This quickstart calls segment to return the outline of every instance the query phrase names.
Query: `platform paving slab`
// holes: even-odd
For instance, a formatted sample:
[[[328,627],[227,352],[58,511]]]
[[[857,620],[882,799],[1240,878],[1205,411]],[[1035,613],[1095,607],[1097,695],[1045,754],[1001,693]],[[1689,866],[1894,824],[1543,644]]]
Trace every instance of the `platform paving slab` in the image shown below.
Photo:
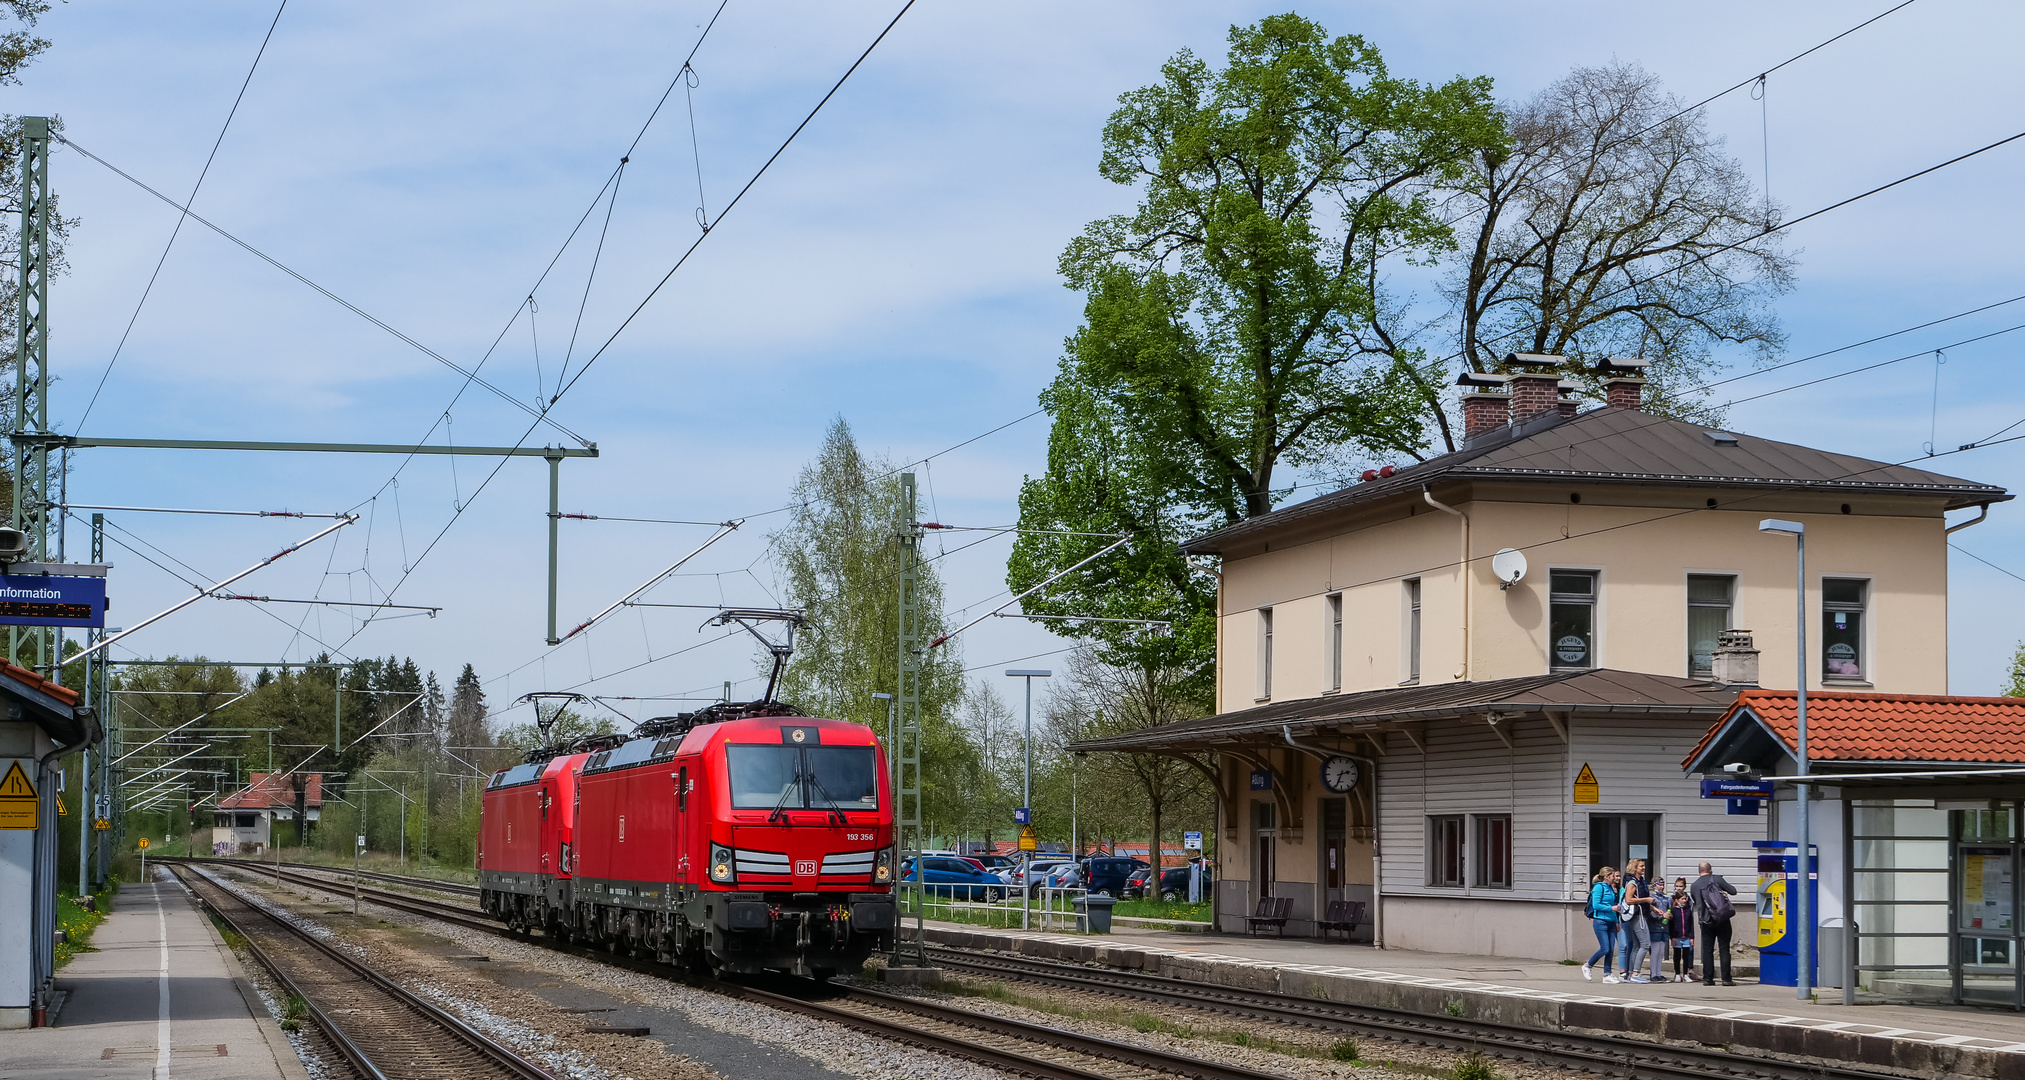
[[[1827,1001],[1801,1001],[1793,989],[1742,980],[1734,988],[1693,983],[1617,984],[1583,980],[1580,968],[1548,961],[1379,949],[1364,945],[1301,939],[1123,929],[1107,936],[1037,933],[930,922],[925,930],[930,943],[1138,971],[1189,981],[1394,1009],[1429,1016],[1462,1016],[1541,1030],[1601,1032],[1859,1064],[1905,1075],[2025,1080],[2025,1016],[1993,1010],[1890,1004],[1840,1005],[1839,990],[1826,990]]]
[[[112,910],[93,936],[94,951],[78,954],[57,976],[63,999],[50,1027],[0,1032],[0,1077],[52,1080],[307,1080],[309,1075],[263,1007],[238,962],[181,886],[167,879],[125,886],[112,900]]]

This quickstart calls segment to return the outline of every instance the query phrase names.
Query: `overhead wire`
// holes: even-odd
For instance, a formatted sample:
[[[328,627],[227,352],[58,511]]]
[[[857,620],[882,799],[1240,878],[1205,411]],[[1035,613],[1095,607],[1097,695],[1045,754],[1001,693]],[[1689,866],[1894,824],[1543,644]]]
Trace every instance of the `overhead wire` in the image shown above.
[[[82,414],[73,429],[74,433],[81,433],[100,395],[130,336],[188,216],[187,209],[180,214],[169,238],[124,330]],[[287,0],[281,0],[223,124],[186,202],[193,203],[202,186],[251,83],[287,4]]]
[[[735,208],[799,135],[886,37],[916,1],[909,0],[881,31],[801,122],[781,143],[718,215],[719,223]],[[592,365],[618,338],[696,249],[712,233],[706,233],[689,246],[683,255],[571,379],[559,389],[514,445],[515,450],[523,445],[547,418],[554,406],[589,370]],[[383,597],[389,600],[436,547],[465,511],[458,509],[413,562]],[[485,490],[510,458],[501,457],[465,504],[466,508]],[[356,632],[346,642],[357,637]]]

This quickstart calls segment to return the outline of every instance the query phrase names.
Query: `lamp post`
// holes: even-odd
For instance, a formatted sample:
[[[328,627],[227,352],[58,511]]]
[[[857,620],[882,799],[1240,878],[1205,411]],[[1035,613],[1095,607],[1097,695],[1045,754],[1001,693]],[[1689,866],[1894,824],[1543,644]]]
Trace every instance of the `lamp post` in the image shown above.
[[[1050,669],[1006,669],[1005,676],[1024,678],[1026,686],[1025,728],[1023,741],[1025,761],[1024,766],[1022,803],[1027,817],[1026,828],[1031,829],[1033,821],[1031,792],[1032,750],[1032,679],[1052,677]],[[1031,873],[1032,856],[1022,874],[1023,913],[1022,929],[1029,927],[1032,889]]]
[[[1805,630],[1807,619],[1804,523],[1775,519],[1763,519],[1758,526],[1760,531],[1792,534],[1796,540],[1796,652],[1797,776],[1798,834],[1798,896],[1795,905],[1799,923],[1799,936],[1796,942],[1796,996],[1803,1001],[1812,997],[1815,928],[1812,898],[1812,877],[1809,811],[1810,787],[1805,779],[1809,774],[1807,711],[1808,659]]]

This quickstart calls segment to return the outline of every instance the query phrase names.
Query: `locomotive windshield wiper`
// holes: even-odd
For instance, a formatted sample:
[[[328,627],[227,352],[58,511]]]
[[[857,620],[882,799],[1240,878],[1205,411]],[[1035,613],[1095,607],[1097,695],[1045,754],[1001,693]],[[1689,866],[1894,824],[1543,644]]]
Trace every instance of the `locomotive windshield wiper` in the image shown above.
[[[787,816],[787,803],[789,796],[800,792],[803,772],[798,768],[788,785],[785,785],[776,806],[767,818],[768,824],[780,823],[792,826],[792,821]]]
[[[807,780],[829,805],[826,815],[826,821],[830,815],[834,815],[835,823],[839,826],[848,825],[848,821],[842,809],[827,792],[813,769],[809,769],[806,774]]]

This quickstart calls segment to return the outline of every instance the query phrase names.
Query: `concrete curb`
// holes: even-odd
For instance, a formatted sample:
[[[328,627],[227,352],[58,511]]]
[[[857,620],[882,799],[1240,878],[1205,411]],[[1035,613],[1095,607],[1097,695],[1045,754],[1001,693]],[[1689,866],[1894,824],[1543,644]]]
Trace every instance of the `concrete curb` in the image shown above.
[[[1951,1076],[1987,1080],[2025,1080],[2025,1043],[1735,1010],[1684,1002],[1645,1002],[1321,965],[1291,965],[1057,936],[930,926],[925,929],[928,941],[952,947],[1145,972],[1179,980],[1408,1012],[1429,1017],[1460,1017],[1549,1032],[1576,1032],[1638,1037],[1660,1043],[1696,1044],[1771,1054],[1786,1058],[1830,1060],[1913,1077]]]

